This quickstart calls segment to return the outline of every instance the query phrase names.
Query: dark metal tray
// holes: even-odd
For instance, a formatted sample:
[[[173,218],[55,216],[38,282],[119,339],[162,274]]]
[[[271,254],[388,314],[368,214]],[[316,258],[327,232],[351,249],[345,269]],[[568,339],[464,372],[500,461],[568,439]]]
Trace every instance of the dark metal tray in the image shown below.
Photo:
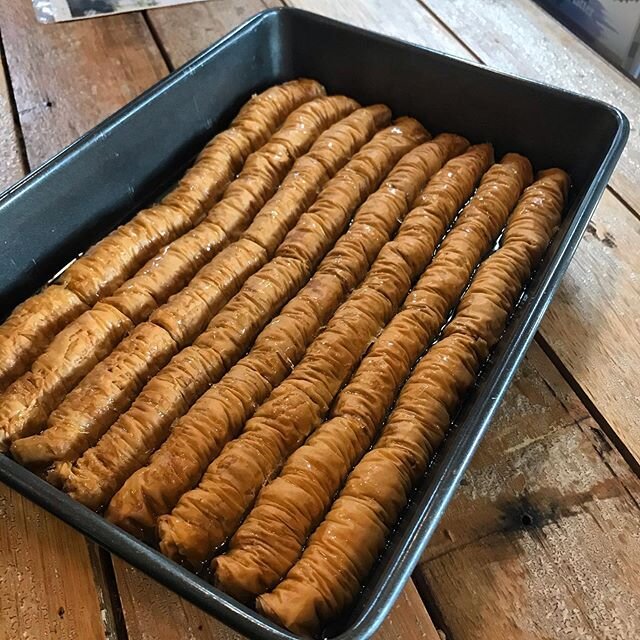
[[[6,315],[15,304],[30,295],[72,259],[168,186],[215,131],[222,129],[251,93],[299,75],[316,78],[331,92],[345,93],[365,104],[384,101],[398,115],[415,115],[431,132],[450,131],[465,135],[473,142],[492,141],[498,157],[507,150],[527,154],[536,168],[559,166],[570,172],[573,182],[569,206],[561,228],[528,289],[495,353],[411,502],[350,615],[327,630],[328,637],[353,640],[369,637],[384,619],[420,557],[487,428],[535,332],[595,208],[628,136],[629,124],[623,113],[605,104],[544,85],[508,76],[447,56],[297,10],[278,9],[259,14],[98,126],[0,197],[0,315]],[[112,552],[239,631],[254,638],[290,639],[294,637],[76,502],[7,457],[0,455],[0,479]]]

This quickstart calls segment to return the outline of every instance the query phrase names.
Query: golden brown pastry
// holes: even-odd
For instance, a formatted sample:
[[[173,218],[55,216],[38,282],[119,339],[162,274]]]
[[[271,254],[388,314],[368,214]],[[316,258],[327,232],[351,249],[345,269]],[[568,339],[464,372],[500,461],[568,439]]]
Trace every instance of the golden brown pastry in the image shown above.
[[[153,314],[151,321],[164,327],[180,345],[189,344],[206,326],[211,319],[239,289],[249,275],[255,272],[269,260],[302,213],[310,207],[324,186],[373,135],[377,129],[390,121],[390,111],[382,105],[375,105],[355,111],[321,135],[307,154],[298,160],[276,193],[257,215],[239,242],[230,246],[199,272],[189,285]]]
[[[92,305],[100,298],[113,292],[123,282],[134,273],[163,246],[195,225],[220,196],[229,183],[238,172],[248,155],[266,142],[292,111],[305,102],[324,95],[324,88],[315,81],[302,79],[275,86],[252,98],[241,110],[228,129],[213,138],[177,186],[161,203],[141,212],[90,249],[61,275],[60,282],[75,292],[85,303]]]
[[[350,228],[322,263],[311,281],[258,338],[251,352],[192,407],[188,414],[175,423],[168,439],[154,455],[150,464],[132,476],[110,503],[107,517],[135,533],[146,533],[154,528],[156,518],[173,507],[181,494],[195,484],[211,459],[231,436],[237,433],[254,409],[289,372],[292,365],[300,359],[311,340],[349,290],[361,279],[380,248],[389,238],[421,185],[451,155],[464,149],[467,143],[458,136],[443,135],[407,154],[395,167],[381,188],[359,209]],[[228,362],[229,343],[226,334],[217,330],[217,354]],[[281,274],[272,279],[272,290],[291,272],[292,260],[281,264]],[[235,324],[246,326],[243,318]],[[268,266],[280,264],[277,259]]]
[[[146,321],[137,326],[127,338],[121,342],[109,356],[96,365],[49,416],[46,429],[40,434],[16,440],[11,447],[11,453],[22,465],[46,466],[54,462],[73,462],[88,448],[94,445],[106,430],[130,404],[135,394],[177,351],[177,345],[165,330]],[[58,469],[55,475],[49,475],[49,480],[57,484],[56,476],[61,474]]]
[[[352,113],[322,134],[306,155],[299,159],[277,192],[258,214],[241,239],[229,246],[200,271],[186,288],[153,313],[150,321],[165,328],[174,339],[175,343],[156,332],[159,342],[152,362],[145,364],[145,356],[151,347],[146,340],[139,339],[139,334],[128,337],[96,368],[96,372],[82,381],[50,418],[45,432],[15,445],[15,454],[26,464],[46,465],[57,460],[66,462],[49,479],[58,478],[68,472],[69,466],[87,447],[92,446],[121,413],[126,411],[144,384],[163,367],[178,350],[191,342],[211,318],[242,285],[246,278],[266,262],[301,212],[308,207],[320,188],[374,133],[377,128],[389,120],[391,112],[383,105],[375,105]],[[173,247],[206,225],[202,224],[174,243]],[[123,297],[124,302],[136,301],[136,296]],[[152,330],[147,328],[144,335],[152,335]],[[68,448],[62,442],[68,438]]]
[[[226,191],[222,200],[209,214],[206,221],[176,240],[104,301],[131,319],[135,324],[141,321],[172,293],[183,287],[207,258],[227,243],[239,229],[243,228],[264,202],[276,189],[297,155],[304,153],[323,130],[357,107],[357,103],[348,98],[334,96],[319,98],[300,107],[288,117],[281,129],[273,135],[269,142],[249,157],[240,175]],[[42,404],[52,410],[62,398],[58,396],[55,404],[52,398],[39,398],[34,387],[21,401]],[[87,370],[85,361],[77,360],[75,364],[79,372],[67,371],[69,379],[79,380]],[[41,418],[37,422],[24,430],[27,435],[40,430],[44,425]],[[94,332],[99,329],[99,325],[92,325],[85,330]],[[242,262],[244,268],[248,269],[252,263],[250,259]],[[95,341],[100,339],[96,334],[86,338]],[[76,330],[81,326],[79,319],[75,324]],[[76,340],[82,341],[83,337],[77,333]],[[108,338],[116,339],[112,332]],[[103,326],[104,331],[109,331],[108,326]],[[263,250],[251,244],[259,252]],[[20,426],[14,431],[19,434]],[[237,281],[232,277],[232,285]]]
[[[485,174],[475,195],[463,210],[432,261],[414,287],[403,308],[383,330],[349,382],[335,400],[331,419],[318,428],[305,444],[291,455],[278,477],[261,491],[254,507],[230,541],[229,552],[213,561],[216,585],[240,600],[248,600],[273,588],[297,560],[309,533],[317,526],[352,467],[368,449],[399,388],[424,349],[434,338],[463,291],[476,265],[493,245],[523,190],[532,180],[529,161],[514,154],[509,154]],[[439,237],[433,235],[426,212],[420,212],[423,226],[414,225],[408,232],[419,255],[432,255]],[[455,175],[456,184],[461,188],[457,201],[460,205],[469,195],[475,183],[490,161],[491,151],[482,146],[475,159],[472,151],[465,155],[477,160],[464,186],[461,176]],[[452,161],[443,169],[444,177],[450,177]],[[431,199],[431,207],[441,206],[438,199]]]
[[[243,107],[229,129],[215,137],[201,153],[196,163],[163,202],[140,212],[129,222],[121,226],[75,261],[58,279],[62,286],[49,287],[17,308],[0,328],[0,391],[26,371],[60,330],[100,298],[111,293],[163,246],[193,226],[217,199],[251,152],[262,145],[296,107],[325,93],[323,87],[315,81],[302,79],[273,87],[254,97]]]
[[[44,353],[37,358],[28,372],[9,386],[0,397],[0,450],[5,449],[11,440],[36,433],[45,425],[49,414],[58,404],[64,395],[109,352],[132,327],[131,321],[116,309],[103,303],[97,303],[92,309],[88,310],[56,336]]]
[[[87,310],[87,306],[72,291],[57,285],[52,285],[28,299],[16,308],[0,327],[0,392],[27,370],[35,358],[42,353],[54,336],[70,322]]]
[[[158,521],[161,550],[171,556],[183,559],[195,566],[204,561],[224,544],[228,535],[233,532],[261,486],[275,473],[282,461],[323,418],[331,401],[357,362],[384,324],[391,317],[417,275],[429,261],[438,240],[455,215],[465,195],[451,200],[431,217],[438,232],[427,237],[432,237],[430,250],[420,242],[420,234],[403,234],[403,224],[396,239],[383,247],[363,284],[335,314],[287,379],[277,387],[246,424],[240,437],[228,444],[210,466],[196,489],[183,495],[169,516],[163,516]],[[422,197],[429,198],[429,185]],[[442,176],[451,179],[448,169]],[[354,256],[361,256],[366,252],[356,251]]]
[[[288,629],[301,634],[312,634],[341,613],[354,599],[383,548],[415,484],[424,473],[431,455],[440,442],[463,396],[474,384],[481,364],[500,337],[524,284],[542,255],[559,224],[569,183],[567,174],[557,169],[541,173],[537,182],[526,190],[510,220],[500,249],[481,265],[442,339],[433,346],[421,360],[405,385],[376,445],[356,466],[323,522],[311,537],[301,558],[275,590],[256,599],[258,610]]]
[[[220,374],[220,364],[214,353],[196,348],[182,352],[162,371],[149,381],[128,412],[117,421],[92,450],[87,451],[74,467],[64,486],[74,498],[93,508],[98,508],[106,503],[131,473],[144,464],[152,452],[166,438],[171,422],[183,414],[212,381],[212,373]],[[309,230],[308,243],[314,241],[319,250],[318,260],[338,236],[349,220],[353,211],[382,178],[398,157],[424,139],[424,129],[414,120],[408,119],[378,133],[329,183],[311,209],[302,216],[295,228],[308,227],[307,220],[318,220]],[[239,326],[241,337],[248,338],[244,327]]]
[[[296,159],[307,151],[316,138],[327,128],[357,108],[357,102],[343,96],[319,97],[304,104],[290,114],[282,126],[265,145],[248,157],[238,177],[229,185],[219,203],[214,206],[204,221],[169,245],[105,300],[130,317],[136,324],[146,319],[153,310],[186,285],[200,268],[247,227],[251,220],[277,189]],[[262,253],[261,247],[254,247],[255,252]]]

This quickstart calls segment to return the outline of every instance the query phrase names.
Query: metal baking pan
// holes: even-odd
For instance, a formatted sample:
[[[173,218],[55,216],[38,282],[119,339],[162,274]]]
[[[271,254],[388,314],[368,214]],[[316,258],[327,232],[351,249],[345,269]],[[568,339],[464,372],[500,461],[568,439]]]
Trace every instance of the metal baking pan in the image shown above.
[[[0,197],[0,314],[6,315],[15,304],[30,295],[73,258],[168,187],[214,132],[222,129],[251,93],[299,75],[316,78],[331,92],[345,93],[365,104],[384,101],[398,115],[414,115],[432,132],[451,131],[467,136],[472,142],[492,141],[498,157],[508,150],[527,154],[536,168],[559,166],[570,172],[573,182],[569,206],[561,228],[523,298],[503,338],[413,498],[377,566],[349,614],[326,630],[326,637],[352,640],[370,637],[384,619],[420,557],[487,428],[555,292],[626,141],[630,125],[624,115],[612,106],[544,85],[491,71],[455,58],[297,10],[279,9],[260,13],[94,129]],[[0,479],[98,543],[205,610],[251,638],[290,639],[295,637],[103,519],[5,456],[0,456]]]

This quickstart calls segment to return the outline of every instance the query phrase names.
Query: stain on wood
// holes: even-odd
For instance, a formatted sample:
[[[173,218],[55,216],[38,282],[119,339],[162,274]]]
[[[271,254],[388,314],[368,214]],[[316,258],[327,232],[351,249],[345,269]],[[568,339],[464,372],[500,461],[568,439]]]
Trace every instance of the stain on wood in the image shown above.
[[[631,640],[640,636],[640,506],[640,483],[539,347],[534,344],[508,396],[420,564],[416,577],[420,588],[433,605],[453,638],[481,640],[500,638],[579,638]]]
[[[0,0],[0,30],[30,167],[34,168],[138,95],[167,73],[167,69],[141,14],[128,14],[57,24],[41,24],[36,21],[30,0]]]

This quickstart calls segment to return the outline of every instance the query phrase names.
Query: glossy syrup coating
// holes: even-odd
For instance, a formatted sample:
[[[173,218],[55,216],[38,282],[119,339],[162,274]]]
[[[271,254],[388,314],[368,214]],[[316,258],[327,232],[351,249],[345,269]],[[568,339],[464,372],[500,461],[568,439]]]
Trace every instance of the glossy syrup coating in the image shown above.
[[[493,245],[524,188],[532,180],[529,162],[519,156],[510,156],[487,172],[474,196],[459,215],[457,221],[405,301],[402,309],[383,330],[346,386],[335,399],[330,419],[318,428],[304,445],[289,458],[279,476],[262,490],[253,509],[230,541],[230,552],[214,560],[216,584],[236,597],[250,599],[273,588],[297,560],[309,534],[317,526],[352,467],[369,448],[397,392],[426,346],[433,340],[463,291],[477,264]],[[424,225],[412,224],[406,232],[415,239],[409,250],[417,256],[432,255],[437,242],[428,212],[448,204],[452,196],[457,205],[467,199],[492,157],[488,145],[481,145],[462,156],[446,165],[442,172],[443,186],[455,183],[455,188],[424,194],[419,208],[408,215]]]
[[[77,499],[95,508],[105,505],[130,474],[145,464],[151,454],[164,440],[173,421],[185,413],[211,383],[212,373],[220,374],[217,359],[196,345],[194,349],[183,350],[172,362],[149,382],[130,408],[111,428],[94,448],[86,452],[73,469],[64,487]],[[353,182],[353,167],[370,164],[369,156],[375,156],[379,151],[393,157],[403,144],[392,145],[390,140],[379,139],[380,134],[364,147],[324,189],[325,197],[318,200],[296,226],[292,234],[309,224],[317,236],[320,223],[338,230],[332,239],[328,233],[324,241],[330,246],[351,217],[351,212],[346,213],[338,207],[341,201],[335,197],[341,192],[340,185]],[[360,188],[349,195],[358,198],[367,196],[366,184],[370,179],[357,175],[366,193],[360,195]],[[338,214],[326,215],[334,211],[343,215],[344,222]],[[409,144],[409,136],[405,136],[404,145]],[[419,135],[416,128],[412,134]],[[379,166],[374,171],[383,171]]]
[[[90,249],[61,275],[60,282],[75,292],[89,305],[109,294],[134,273],[162,247],[198,223],[210,207],[218,200],[240,169],[250,153],[261,147],[282,124],[290,113],[306,102],[324,95],[324,87],[315,81],[302,79],[275,86],[254,97],[243,107],[227,129],[214,137],[201,152],[194,164],[176,186],[160,203],[142,211],[129,222],[117,229]]]
[[[525,191],[509,221],[499,250],[482,263],[443,336],[421,359],[401,391],[397,403],[373,449],[366,454],[350,474],[345,485],[323,521],[312,535],[300,559],[272,592],[259,597],[256,602],[258,610],[296,633],[313,634],[351,603],[379,555],[415,484],[424,473],[430,457],[441,441],[464,395],[473,385],[480,367],[499,338],[525,284],[559,225],[569,183],[568,176],[560,170],[550,170],[539,175],[539,179]]]
[[[244,169],[206,220],[174,242],[104,301],[128,315],[135,322],[141,322],[169,293],[183,289],[152,316],[151,322],[167,329],[175,343],[173,351],[163,350],[164,359],[145,362],[145,342],[128,337],[98,366],[99,372],[78,386],[96,391],[96,375],[102,376],[99,396],[86,396],[81,389],[63,404],[76,413],[86,412],[81,421],[83,428],[74,430],[65,410],[62,431],[58,415],[52,416],[41,436],[18,445],[16,449],[22,460],[40,465],[73,459],[64,452],[60,438],[69,438],[69,445],[83,441],[92,445],[111,423],[106,420],[112,413],[102,411],[101,406],[111,406],[119,412],[126,411],[144,383],[182,347],[192,342],[215,313],[268,258],[267,248],[248,238],[242,238],[225,249],[207,265],[182,289],[202,261],[195,258],[206,248],[208,255],[229,241],[228,230],[239,220],[248,220],[262,203],[263,195],[253,197],[256,192],[272,193],[277,190],[282,175],[295,156],[303,151],[316,139],[311,151],[302,158],[322,158],[328,167],[341,166],[351,156],[347,155],[358,142],[348,126],[335,125],[339,130],[323,141],[323,130],[357,106],[353,100],[339,96],[318,98],[302,106],[289,116],[280,130],[258,151],[248,159]],[[300,195],[302,175],[297,171],[290,180],[286,178],[266,207],[257,214],[254,235],[261,233],[265,242],[270,242],[263,220],[274,219],[273,212],[279,207],[288,207],[282,217],[293,223],[300,211],[291,206]],[[372,135],[380,111],[387,113],[386,107],[372,107],[367,113],[370,123],[369,128],[364,127],[365,119],[360,115],[355,121]],[[197,299],[201,304],[198,316],[184,299]],[[317,193],[312,184],[307,190],[308,201]],[[261,174],[251,168],[257,165],[271,168]],[[282,228],[273,223],[277,237],[283,235]],[[347,149],[339,146],[341,130]],[[92,422],[92,412],[101,414]],[[224,225],[220,217],[224,215],[228,221]],[[50,459],[54,451],[61,457]],[[173,325],[161,321],[172,319]],[[55,448],[48,446],[55,439]]]
[[[100,302],[86,311],[57,335],[44,352],[36,360],[29,371],[12,383],[0,396],[0,450],[7,447],[12,440],[36,433],[45,425],[49,414],[59,402],[100,360],[104,358],[133,326],[129,318],[110,305]]]
[[[318,272],[319,278],[342,264],[353,264],[364,275],[368,267],[363,258],[362,241],[379,233],[377,249],[382,249],[364,282],[330,320],[326,328],[310,346],[290,376],[275,389],[247,423],[241,436],[227,445],[220,455],[210,466],[196,490],[183,496],[171,515],[159,522],[162,549],[171,554],[168,542],[175,546],[177,554],[196,564],[210,557],[234,530],[265,478],[269,478],[280,463],[280,457],[300,440],[325,412],[333,395],[378,331],[382,323],[392,314],[410,286],[412,268],[402,256],[401,248],[412,241],[402,233],[402,225],[394,248],[382,248],[389,237],[389,233],[405,215],[427,180],[453,152],[441,150],[434,164],[433,153],[438,146],[451,140],[444,137],[419,148],[405,156],[380,190],[370,198],[364,206],[366,217],[356,219],[342,247],[340,242],[328,256],[341,258]],[[218,499],[224,487],[233,486],[228,501]],[[457,140],[455,153],[464,149]],[[297,352],[295,363],[303,354]],[[244,465],[250,459],[250,467]]]

